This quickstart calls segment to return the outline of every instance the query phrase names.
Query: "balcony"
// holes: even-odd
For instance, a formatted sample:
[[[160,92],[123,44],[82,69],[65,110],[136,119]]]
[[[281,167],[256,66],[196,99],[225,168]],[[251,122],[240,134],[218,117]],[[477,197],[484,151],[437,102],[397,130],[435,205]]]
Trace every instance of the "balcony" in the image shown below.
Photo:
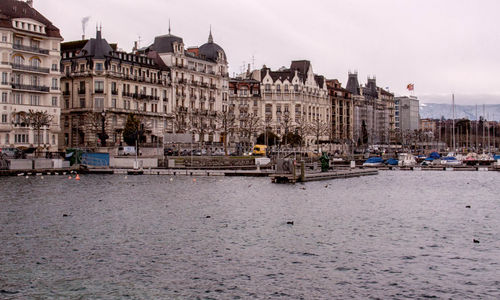
[[[85,94],[86,93],[86,89],[78,89],[78,94]]]
[[[104,92],[104,90],[102,89],[95,89],[95,94],[103,94]]]
[[[29,52],[35,53],[48,55],[49,54],[49,50],[36,47],[28,46],[17,44],[13,44],[13,49]]]
[[[216,84],[210,84],[210,88],[212,89],[216,89]]]
[[[70,95],[70,91],[63,91],[63,95],[66,96]]]
[[[122,92],[122,96],[127,97],[132,97],[132,94],[128,92],[124,92],[126,91]]]
[[[45,86],[31,85],[27,85],[23,84],[13,83],[12,86],[13,89],[18,90],[25,90],[41,92],[49,92],[49,87]]]
[[[113,90],[110,92],[114,95],[118,95],[118,90]]]
[[[215,101],[215,97],[212,96],[208,99],[212,102]]]
[[[36,66],[32,66],[19,64],[11,64],[13,69],[15,70],[19,70],[31,72],[45,73],[48,74],[49,72],[49,68],[45,68]]]

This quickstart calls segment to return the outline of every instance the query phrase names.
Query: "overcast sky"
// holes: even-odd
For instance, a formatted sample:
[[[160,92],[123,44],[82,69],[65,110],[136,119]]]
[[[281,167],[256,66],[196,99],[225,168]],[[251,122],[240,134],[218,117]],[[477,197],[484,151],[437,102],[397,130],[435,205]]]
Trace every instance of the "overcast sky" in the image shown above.
[[[500,103],[500,1],[496,0],[378,0],[286,1],[254,0],[250,1],[222,0],[203,1],[169,0],[34,0],[34,6],[60,29],[65,41],[80,39],[82,34],[81,18],[91,16],[86,28],[86,37],[94,37],[96,23],[102,23],[103,35],[109,42],[117,43],[122,50],[130,51],[135,40],[141,39],[141,47],[151,44],[155,36],[167,33],[169,18],[171,22],[172,34],[182,37],[186,46],[199,46],[207,41],[210,24],[215,42],[225,50],[230,66],[230,74],[239,73],[249,62],[259,69],[263,64],[274,69],[284,66],[289,67],[291,60],[307,59],[311,61],[315,73],[330,78],[338,78],[345,87],[349,70],[357,70],[360,82],[365,84],[367,76],[376,75],[378,86],[387,87],[397,95],[408,95],[407,83],[415,83],[415,94],[424,102],[451,102],[451,92],[455,93],[456,103],[463,104]]]

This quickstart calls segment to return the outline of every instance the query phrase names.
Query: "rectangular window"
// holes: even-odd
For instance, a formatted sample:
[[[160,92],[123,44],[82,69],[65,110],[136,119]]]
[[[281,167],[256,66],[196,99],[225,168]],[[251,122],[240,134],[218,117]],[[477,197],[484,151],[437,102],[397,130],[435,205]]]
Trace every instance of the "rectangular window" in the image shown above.
[[[57,107],[58,105],[58,101],[57,97],[52,97],[52,106]]]
[[[86,98],[80,98],[80,108],[85,108],[85,101],[86,103],[85,99]]]
[[[7,42],[7,36],[6,35],[2,35],[2,42]]]
[[[103,69],[103,64],[101,63],[96,63],[96,71],[102,71]]]
[[[117,99],[113,98],[111,104],[112,108],[116,108],[116,100]]]
[[[52,81],[52,87],[50,87],[54,90],[57,90],[58,88],[58,80],[57,78],[53,78]]]
[[[2,118],[1,119],[2,123],[7,123],[7,114],[2,114]]]
[[[9,144],[10,142],[10,137],[8,133],[7,133],[5,137],[5,144]]]
[[[4,72],[2,72],[2,82],[1,80],[2,84],[6,85],[7,83],[8,85],[8,73]]]
[[[95,108],[103,108],[104,106],[104,98],[95,98]]]
[[[58,69],[57,64],[52,64],[52,66],[51,70],[54,71],[58,71]]]
[[[3,92],[1,98],[2,103],[6,103],[8,102],[7,99],[7,93],[5,92]]]
[[[95,81],[95,93],[103,93],[104,89],[104,82],[102,81]]]

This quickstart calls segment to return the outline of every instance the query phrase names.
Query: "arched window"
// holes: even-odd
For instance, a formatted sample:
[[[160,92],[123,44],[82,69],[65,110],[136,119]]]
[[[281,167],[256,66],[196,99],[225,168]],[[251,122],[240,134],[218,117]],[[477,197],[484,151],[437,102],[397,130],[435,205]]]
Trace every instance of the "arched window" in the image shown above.
[[[39,58],[35,57],[31,59],[30,62],[31,62],[31,66],[36,67],[40,67],[41,65],[41,60]]]
[[[14,59],[14,64],[19,65],[23,65],[24,63],[24,57],[20,55],[16,55],[12,58]]]

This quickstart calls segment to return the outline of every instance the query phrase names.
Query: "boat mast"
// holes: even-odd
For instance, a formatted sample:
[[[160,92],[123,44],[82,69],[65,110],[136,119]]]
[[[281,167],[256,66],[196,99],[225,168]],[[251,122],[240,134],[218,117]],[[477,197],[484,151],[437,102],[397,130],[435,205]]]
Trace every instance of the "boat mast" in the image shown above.
[[[478,114],[478,107],[476,103],[476,114],[475,131],[475,152],[478,152],[478,121],[479,123]]]
[[[482,147],[483,153],[484,155],[485,145],[485,124],[484,124],[486,120],[485,117],[485,106],[483,103],[483,114],[482,118],[483,116],[482,129]]]
[[[452,94],[452,109],[453,113],[452,128],[452,136],[453,152],[457,151],[456,150],[455,137],[455,109],[454,94]]]

